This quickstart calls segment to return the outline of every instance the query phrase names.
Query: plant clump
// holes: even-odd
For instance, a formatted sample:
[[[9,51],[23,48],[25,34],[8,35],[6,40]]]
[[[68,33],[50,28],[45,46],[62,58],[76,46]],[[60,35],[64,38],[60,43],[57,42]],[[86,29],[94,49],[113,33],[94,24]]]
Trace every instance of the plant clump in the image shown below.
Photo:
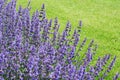
[[[80,61],[76,60],[76,57],[78,57],[83,47],[86,42],[86,37],[80,45],[79,42],[81,27],[81,20],[77,29],[75,29],[73,35],[71,35],[71,25],[69,21],[68,22],[62,34],[59,33],[59,28],[60,26],[56,17],[53,23],[52,19],[48,20],[46,17],[45,8],[44,3],[42,6],[40,11],[36,10],[33,14],[31,18],[30,14],[30,10],[29,3],[26,8],[22,8],[21,5],[17,11],[16,8],[16,0],[12,0],[9,2],[6,0],[0,0],[0,80],[52,80],[93,80],[97,79],[101,80],[105,79],[108,73],[109,73],[113,66],[115,62],[116,58],[116,55],[106,70],[101,74],[100,72],[103,71],[103,67],[105,66],[107,62],[110,58],[110,54],[107,54],[102,58],[99,57],[95,66],[90,65],[91,60],[92,61],[94,53],[97,47],[95,47],[93,51],[92,46],[92,45],[94,41],[92,40],[88,47],[87,52],[83,55],[85,55]],[[120,77],[119,73],[117,73],[113,78],[113,80],[116,80]]]

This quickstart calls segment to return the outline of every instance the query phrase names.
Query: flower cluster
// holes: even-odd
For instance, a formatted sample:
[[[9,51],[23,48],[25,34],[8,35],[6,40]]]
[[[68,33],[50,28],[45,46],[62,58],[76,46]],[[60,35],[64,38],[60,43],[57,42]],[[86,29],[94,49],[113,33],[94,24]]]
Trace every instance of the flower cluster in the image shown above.
[[[105,79],[107,74],[109,73],[112,68],[115,62],[116,59],[116,55],[106,70],[104,70],[106,72],[101,73],[99,72],[103,71],[105,65],[110,58],[110,54],[106,55],[102,58],[98,58],[97,62],[95,66],[89,65],[92,60],[95,53],[97,47],[93,48],[93,43],[94,41],[92,40],[88,47],[87,51],[79,62],[76,58],[80,57],[80,52],[85,44],[87,39],[85,38],[81,44],[79,40],[81,28],[82,23],[80,22],[78,27],[71,36],[71,25],[69,21],[68,22],[62,34],[59,33],[59,28],[60,26],[56,17],[54,21],[46,19],[45,7],[43,3],[40,11],[36,10],[33,14],[34,15],[30,16],[30,8],[29,3],[26,8],[22,8],[21,5],[17,11],[16,8],[16,0],[12,0],[9,2],[6,0],[0,0],[0,80],[52,80],[93,80],[97,79],[101,80]],[[113,78],[113,80],[117,80],[119,78],[120,74],[118,72]]]

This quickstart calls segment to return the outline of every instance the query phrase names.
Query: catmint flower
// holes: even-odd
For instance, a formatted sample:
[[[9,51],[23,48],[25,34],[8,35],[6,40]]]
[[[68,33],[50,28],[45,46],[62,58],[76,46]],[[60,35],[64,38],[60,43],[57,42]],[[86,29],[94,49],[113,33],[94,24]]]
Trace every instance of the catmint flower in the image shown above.
[[[2,32],[0,30],[0,41],[2,38]]]
[[[93,39],[88,46],[88,49],[82,57],[79,51],[83,52],[82,49],[84,46],[86,42],[87,38],[85,38],[82,42],[78,42],[80,41],[80,34],[82,25],[82,21],[79,22],[78,28],[74,30],[74,32],[72,36],[70,35],[72,30],[70,21],[68,21],[62,33],[59,32],[60,26],[57,16],[53,22],[52,23],[52,19],[49,20],[46,15],[44,3],[42,6],[40,11],[36,10],[32,15],[31,17],[30,12],[30,4],[31,0],[29,0],[28,4],[26,8],[19,6],[18,11],[16,8],[16,0],[10,0],[12,1],[4,0],[0,0],[0,80],[4,80],[8,79],[13,80],[27,80],[25,79],[32,80],[96,80],[94,79],[98,78],[101,80],[106,79],[106,77],[112,68],[116,60],[116,55],[110,64],[105,72],[102,73],[103,67],[107,62],[110,58],[110,55],[108,54],[103,57],[98,59],[95,66],[91,65],[90,63],[92,62],[93,56],[96,50],[96,45],[93,50],[94,43],[93,45],[94,41]],[[119,74],[117,73],[113,78],[113,80],[115,80],[119,78]],[[81,57],[83,59],[78,59]]]
[[[113,80],[117,80],[120,76],[120,74],[118,72],[113,78]]]

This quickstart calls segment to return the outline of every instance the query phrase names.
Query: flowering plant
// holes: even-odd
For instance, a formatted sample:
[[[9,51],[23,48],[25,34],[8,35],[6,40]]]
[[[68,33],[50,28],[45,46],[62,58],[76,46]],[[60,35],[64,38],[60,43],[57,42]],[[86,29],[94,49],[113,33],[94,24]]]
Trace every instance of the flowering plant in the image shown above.
[[[0,80],[9,80],[7,79],[14,80],[19,80],[17,79],[24,80],[93,80],[97,79],[101,80],[105,79],[108,73],[112,68],[115,62],[116,58],[116,55],[106,70],[104,70],[103,74],[100,73],[107,62],[110,58],[109,54],[106,55],[102,58],[99,57],[95,66],[89,65],[92,60],[93,56],[95,53],[97,47],[96,45],[94,49],[93,46],[92,48],[94,41],[92,40],[88,47],[87,51],[79,62],[76,58],[81,56],[79,54],[83,47],[86,42],[86,38],[84,39],[82,43],[79,44],[79,40],[81,28],[81,20],[78,27],[74,32],[72,36],[71,33],[71,25],[69,21],[68,22],[62,34],[59,33],[59,28],[60,26],[57,18],[55,18],[54,23],[54,25],[52,25],[53,21],[46,18],[45,8],[43,3],[40,11],[36,10],[36,11],[32,16],[31,18],[30,13],[30,9],[29,5],[25,8],[19,7],[18,12],[16,9],[16,0],[12,0],[9,2],[6,0],[0,0]],[[113,80],[117,80],[119,77],[119,73],[117,73],[113,78]]]

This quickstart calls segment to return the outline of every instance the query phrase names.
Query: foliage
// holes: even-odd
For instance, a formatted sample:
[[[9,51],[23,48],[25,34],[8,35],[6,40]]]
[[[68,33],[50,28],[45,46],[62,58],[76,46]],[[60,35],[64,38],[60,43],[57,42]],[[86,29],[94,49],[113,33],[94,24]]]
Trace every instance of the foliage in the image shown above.
[[[36,10],[36,12],[30,18],[30,10],[29,3],[26,8],[22,8],[20,5],[18,12],[16,9],[16,1],[14,0],[10,1],[12,2],[7,2],[7,0],[0,0],[0,77],[1,80],[13,79],[18,80],[16,79],[25,80],[27,79],[32,80],[37,80],[41,79],[46,80],[44,79],[61,80],[92,80],[97,79],[101,80],[105,79],[107,75],[110,71],[112,68],[115,62],[116,58],[116,55],[108,67],[102,74],[100,73],[107,62],[110,58],[110,54],[106,55],[102,58],[98,58],[97,62],[95,66],[89,65],[92,60],[94,54],[93,52],[92,45],[94,41],[92,40],[89,46],[84,58],[79,62],[74,57],[78,56],[84,45],[86,41],[86,37],[85,39],[82,43],[80,47],[78,48],[81,26],[81,21],[80,21],[78,29],[75,29],[73,34],[71,38],[70,35],[71,37],[70,31],[72,30],[69,20],[62,34],[59,33],[59,28],[60,26],[57,18],[55,18],[54,23],[54,25],[52,25],[52,20],[48,20],[46,17],[45,8],[44,3],[42,6],[40,11]],[[117,80],[119,76],[118,72],[113,78],[113,80]]]

